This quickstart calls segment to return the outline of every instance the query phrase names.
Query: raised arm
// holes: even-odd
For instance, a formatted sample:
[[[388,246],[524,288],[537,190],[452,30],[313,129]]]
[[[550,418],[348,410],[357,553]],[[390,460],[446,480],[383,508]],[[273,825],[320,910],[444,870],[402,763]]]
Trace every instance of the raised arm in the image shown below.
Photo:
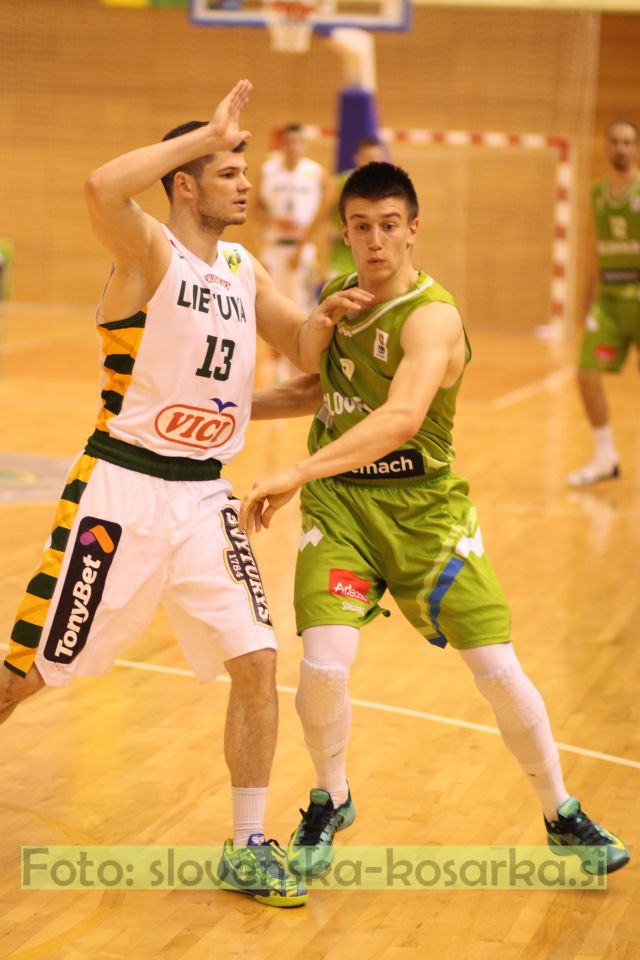
[[[251,135],[245,130],[240,130],[239,117],[252,89],[248,80],[240,80],[217,107],[207,125],[182,136],[135,150],[121,156],[96,169],[86,180],[85,192],[90,218],[95,234],[112,256],[116,275],[123,273],[136,276],[139,284],[155,289],[168,264],[169,250],[160,223],[142,210],[132,198],[147,189],[168,172],[194,159],[214,153],[218,150],[230,149]]]
[[[442,303],[432,303],[414,312],[404,325],[401,340],[404,355],[391,384],[386,402],[337,439],[282,473],[256,484],[243,501],[239,522],[249,531],[269,526],[274,513],[289,500],[303,483],[355,469],[372,462],[409,440],[419,428],[438,389],[453,384],[461,373],[464,365],[464,334],[459,314],[453,306]]]

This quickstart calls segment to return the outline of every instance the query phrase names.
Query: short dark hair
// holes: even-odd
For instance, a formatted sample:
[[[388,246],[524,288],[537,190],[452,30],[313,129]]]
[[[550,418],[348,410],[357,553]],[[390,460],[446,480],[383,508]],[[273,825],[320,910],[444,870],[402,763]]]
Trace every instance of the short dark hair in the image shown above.
[[[161,179],[162,184],[170,202],[173,196],[173,184],[174,176],[179,172],[188,173],[198,180],[204,167],[213,159],[214,154],[210,154],[195,159],[179,166],[164,175]],[[186,134],[194,130],[207,126],[208,121],[198,121],[194,120],[182,124],[167,132],[162,138],[163,142]],[[231,150],[237,153],[244,152],[245,142],[243,141]]]
[[[350,198],[357,197],[370,200],[379,200],[391,197],[401,197],[406,201],[410,220],[414,220],[419,214],[419,204],[416,192],[410,177],[403,169],[388,162],[371,162],[359,168],[352,173],[347,180],[340,196],[339,209],[342,222],[346,222],[345,211],[347,202]]]
[[[616,120],[609,123],[605,131],[606,138],[610,138],[613,128],[619,126],[627,126],[633,130],[636,142],[640,139],[640,130],[634,122],[622,119],[623,120]]]
[[[284,135],[288,133],[300,133],[304,130],[302,124],[295,122],[290,123],[282,127],[281,131],[281,135]]]

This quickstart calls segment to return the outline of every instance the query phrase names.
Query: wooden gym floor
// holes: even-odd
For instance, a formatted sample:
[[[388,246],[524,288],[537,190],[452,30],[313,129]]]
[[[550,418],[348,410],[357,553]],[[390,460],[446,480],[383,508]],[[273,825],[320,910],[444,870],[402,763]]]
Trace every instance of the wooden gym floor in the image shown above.
[[[285,912],[259,906],[239,895],[212,891],[20,890],[19,846],[73,843],[202,845],[221,841],[229,830],[229,790],[221,747],[228,687],[223,681],[200,687],[189,675],[162,613],[110,676],[40,693],[1,727],[0,956],[16,960],[125,960],[202,960],[217,957],[395,960],[431,956],[444,960],[627,960],[640,957],[637,848],[640,801],[639,667],[640,605],[640,434],[636,362],[607,384],[624,473],[619,481],[581,493],[567,491],[564,475],[590,455],[590,442],[573,381],[574,343],[546,344],[524,336],[472,335],[475,355],[462,390],[457,425],[458,471],[470,477],[487,547],[512,604],[515,642],[523,663],[546,699],[569,786],[593,817],[620,834],[631,846],[632,864],[610,878],[608,891],[315,890],[305,909]],[[341,844],[543,844],[544,834],[536,798],[494,731],[494,718],[453,651],[440,652],[415,637],[390,602],[392,618],[375,622],[364,634],[350,686],[355,703],[349,769],[358,818]],[[4,546],[0,559],[2,619],[8,635],[16,606],[47,534],[65,467],[91,429],[96,403],[97,343],[88,310],[13,305],[5,309],[1,349],[0,406],[0,510]],[[299,652],[292,616],[292,578],[298,537],[297,510],[292,504],[254,541],[279,636],[280,730],[268,810],[268,834],[286,842],[313,781],[293,703]],[[305,421],[253,425],[244,452],[227,471],[239,496],[258,477],[287,464],[304,449]],[[258,377],[269,379],[264,359]]]

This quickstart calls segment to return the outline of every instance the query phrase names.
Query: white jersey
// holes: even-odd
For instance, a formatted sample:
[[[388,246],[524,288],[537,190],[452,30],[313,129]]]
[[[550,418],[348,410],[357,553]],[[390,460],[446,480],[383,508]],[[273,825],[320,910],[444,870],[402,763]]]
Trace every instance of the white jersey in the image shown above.
[[[119,441],[167,458],[186,458],[197,461],[214,458],[224,464],[241,450],[250,415],[256,351],[255,274],[249,254],[238,244],[219,241],[217,258],[212,267],[181,244],[165,226],[172,256],[166,273],[148,305],[134,317],[114,322],[104,322],[98,313],[98,326],[103,348],[103,403],[93,438],[102,452],[109,444],[117,450]]]
[[[321,203],[324,171],[320,164],[308,158],[301,159],[293,170],[288,170],[284,164],[284,157],[280,154],[276,154],[264,163],[261,169],[261,182],[260,197],[271,217],[292,220],[297,229],[292,232],[280,229],[271,224],[265,232],[265,240],[270,243],[296,238],[311,223]]]

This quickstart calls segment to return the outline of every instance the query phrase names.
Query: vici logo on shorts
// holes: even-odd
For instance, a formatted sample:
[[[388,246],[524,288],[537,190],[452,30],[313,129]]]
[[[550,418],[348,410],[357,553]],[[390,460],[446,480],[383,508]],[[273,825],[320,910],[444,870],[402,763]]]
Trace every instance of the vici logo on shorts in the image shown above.
[[[85,647],[94,617],[103,594],[108,572],[114,557],[122,532],[120,524],[85,516],[80,522],[65,578],[45,647],[44,656],[48,661],[62,664],[72,662]]]
[[[221,446],[230,439],[235,430],[236,422],[232,414],[224,409],[228,406],[237,406],[233,403],[225,403],[216,398],[212,398],[219,410],[212,410],[184,404],[175,404],[162,409],[155,419],[155,430],[162,438],[187,447],[208,449]]]
[[[371,581],[360,578],[356,574],[351,571],[333,568],[329,572],[329,592],[339,597],[359,601],[368,605],[370,604],[367,594],[371,586]]]

